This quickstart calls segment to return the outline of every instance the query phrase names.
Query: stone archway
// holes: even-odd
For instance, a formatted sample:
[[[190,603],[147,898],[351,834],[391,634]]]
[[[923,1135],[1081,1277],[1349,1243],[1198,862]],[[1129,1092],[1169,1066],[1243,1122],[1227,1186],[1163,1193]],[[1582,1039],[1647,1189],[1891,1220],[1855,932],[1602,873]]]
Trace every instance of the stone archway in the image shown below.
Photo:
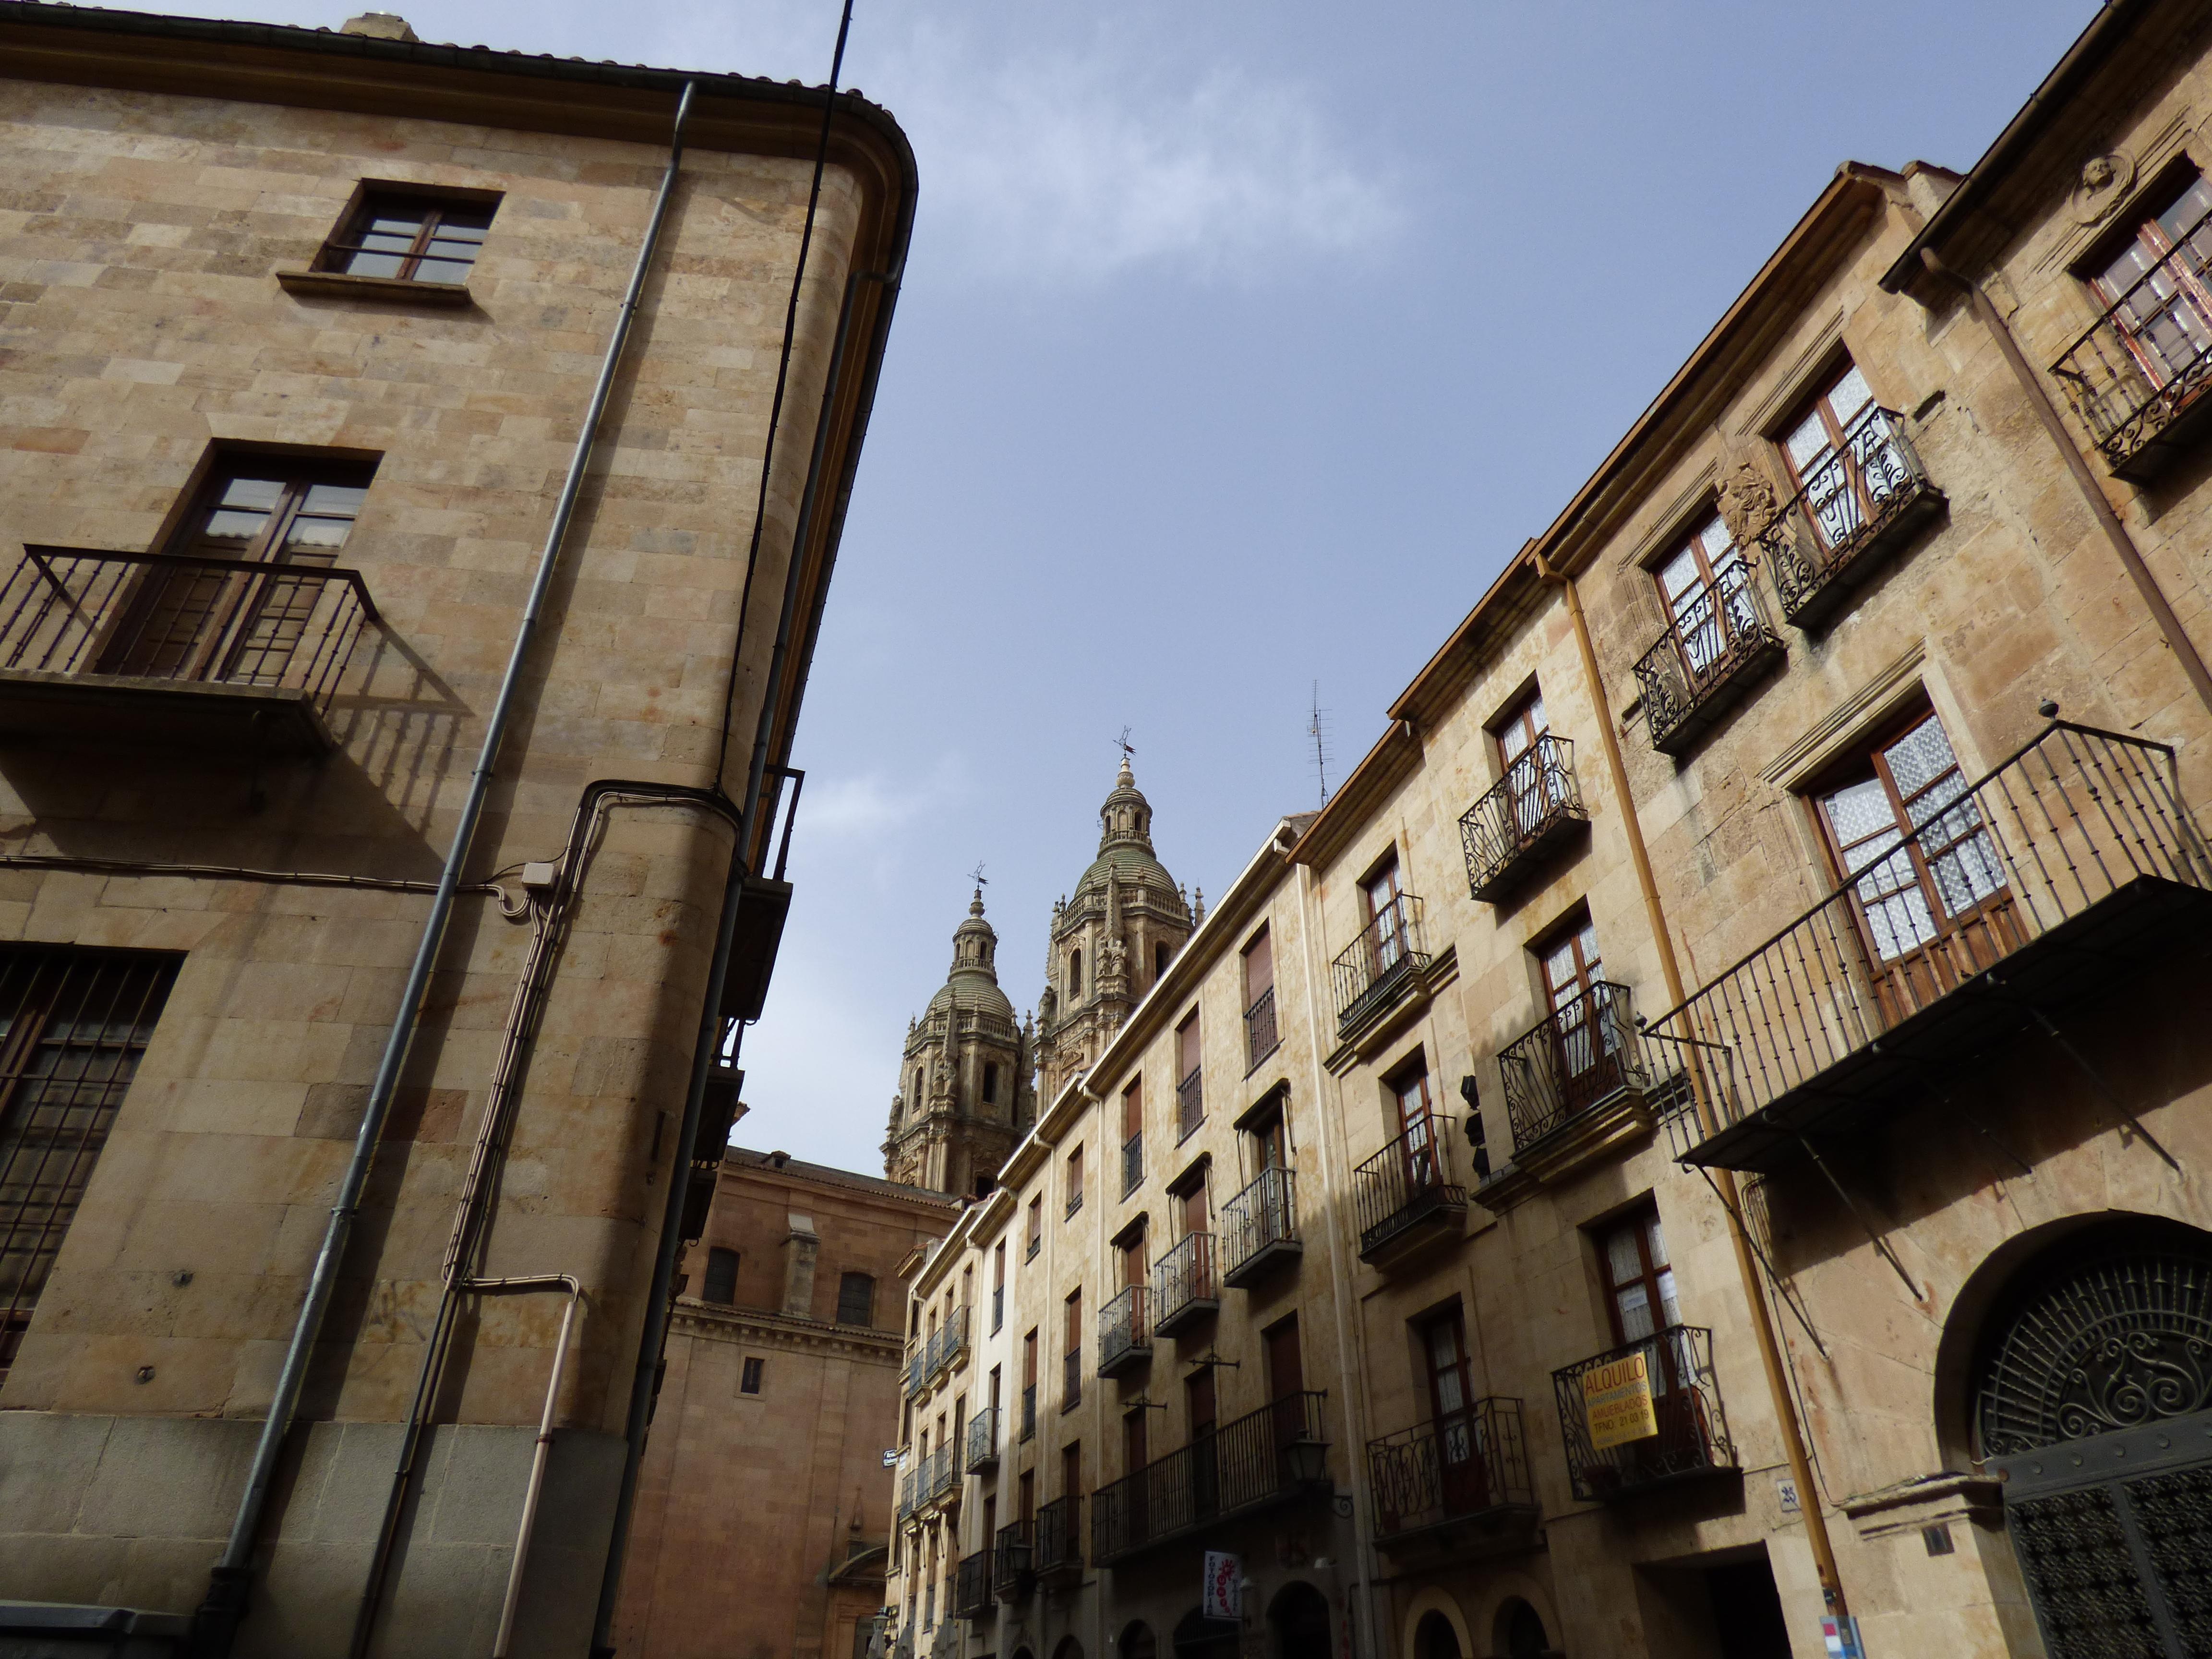
[[[1996,1296],[1974,1344],[1967,1401],[1974,1455],[2002,1477],[2007,1524],[2047,1647],[2056,1659],[2093,1654],[2115,1659],[2183,1659],[2212,1647],[2212,1234],[2167,1220],[2123,1216],[2075,1230],[2017,1266]]]
[[[1115,1640],[1115,1659],[1158,1659],[1158,1638],[1149,1626],[1141,1620],[1134,1620],[1124,1627]]]
[[[1422,1615],[1413,1631],[1413,1650],[1415,1659],[1474,1659],[1463,1652],[1455,1627],[1442,1613],[1432,1610]]]
[[[1271,1638],[1270,1650],[1273,1659],[1330,1659],[1333,1650],[1332,1620],[1327,1598],[1314,1584],[1294,1579],[1279,1591],[1267,1610],[1267,1620]]]
[[[1239,1642],[1237,1625],[1205,1619],[1200,1608],[1194,1607],[1177,1622],[1171,1637],[1175,1659],[1237,1659]]]

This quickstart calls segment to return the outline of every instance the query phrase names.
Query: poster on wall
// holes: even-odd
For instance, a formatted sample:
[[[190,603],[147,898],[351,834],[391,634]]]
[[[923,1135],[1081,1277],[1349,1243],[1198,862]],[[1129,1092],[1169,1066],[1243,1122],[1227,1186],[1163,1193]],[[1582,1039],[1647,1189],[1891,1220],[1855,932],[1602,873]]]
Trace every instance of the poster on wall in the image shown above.
[[[1580,1384],[1592,1449],[1602,1450],[1656,1435],[1658,1431],[1645,1354],[1642,1350],[1625,1358],[1591,1368],[1581,1375]]]
[[[1242,1564],[1239,1555],[1210,1551],[1205,1553],[1200,1613],[1204,1619],[1229,1621],[1242,1620],[1241,1595]]]

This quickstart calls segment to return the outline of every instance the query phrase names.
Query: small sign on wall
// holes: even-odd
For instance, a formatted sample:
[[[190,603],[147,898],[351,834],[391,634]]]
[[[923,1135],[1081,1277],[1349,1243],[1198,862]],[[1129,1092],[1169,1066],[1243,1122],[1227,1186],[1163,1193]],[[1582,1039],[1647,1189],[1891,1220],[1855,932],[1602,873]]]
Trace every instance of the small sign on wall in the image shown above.
[[[1856,1619],[1849,1616],[1840,1620],[1832,1615],[1824,1615],[1822,1621],[1825,1651],[1829,1659],[1864,1659]]]
[[[1200,1614],[1204,1619],[1237,1622],[1242,1619],[1242,1563],[1239,1555],[1212,1551],[1205,1553]]]
[[[1658,1431],[1645,1354],[1641,1351],[1583,1372],[1580,1382],[1591,1444],[1595,1449],[1602,1450],[1656,1435]]]

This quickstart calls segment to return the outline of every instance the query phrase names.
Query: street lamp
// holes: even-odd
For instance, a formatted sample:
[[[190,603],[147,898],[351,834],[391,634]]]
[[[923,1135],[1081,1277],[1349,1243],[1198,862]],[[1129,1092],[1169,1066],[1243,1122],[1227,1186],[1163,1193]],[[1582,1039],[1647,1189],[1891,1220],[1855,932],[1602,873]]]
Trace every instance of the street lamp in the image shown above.
[[[1327,1443],[1304,1437],[1287,1443],[1284,1452],[1287,1470],[1293,1483],[1301,1486],[1318,1486],[1329,1480],[1327,1465]]]

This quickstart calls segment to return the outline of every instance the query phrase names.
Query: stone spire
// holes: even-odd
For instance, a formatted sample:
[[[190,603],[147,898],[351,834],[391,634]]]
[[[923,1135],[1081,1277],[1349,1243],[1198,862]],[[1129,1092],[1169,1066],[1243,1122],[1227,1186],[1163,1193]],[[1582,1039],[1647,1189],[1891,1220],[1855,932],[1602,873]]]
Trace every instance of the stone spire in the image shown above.
[[[1151,805],[1137,787],[1125,752],[1112,789],[1101,805],[1099,854],[1078,882],[1072,896],[1055,907],[1051,923],[1046,990],[1040,1000],[1037,1054],[1043,1096],[1048,1100],[1092,1060],[1177,951],[1194,927],[1190,908],[1153,849]]]
[[[1033,1048],[996,976],[996,933],[987,921],[979,885],[964,919],[955,930],[949,975],[918,1020],[910,1022],[902,1066],[902,1086],[894,1097],[884,1152],[886,1174],[893,1180],[963,1195],[985,1190],[1034,1116],[1034,1091],[1028,1080]]]

